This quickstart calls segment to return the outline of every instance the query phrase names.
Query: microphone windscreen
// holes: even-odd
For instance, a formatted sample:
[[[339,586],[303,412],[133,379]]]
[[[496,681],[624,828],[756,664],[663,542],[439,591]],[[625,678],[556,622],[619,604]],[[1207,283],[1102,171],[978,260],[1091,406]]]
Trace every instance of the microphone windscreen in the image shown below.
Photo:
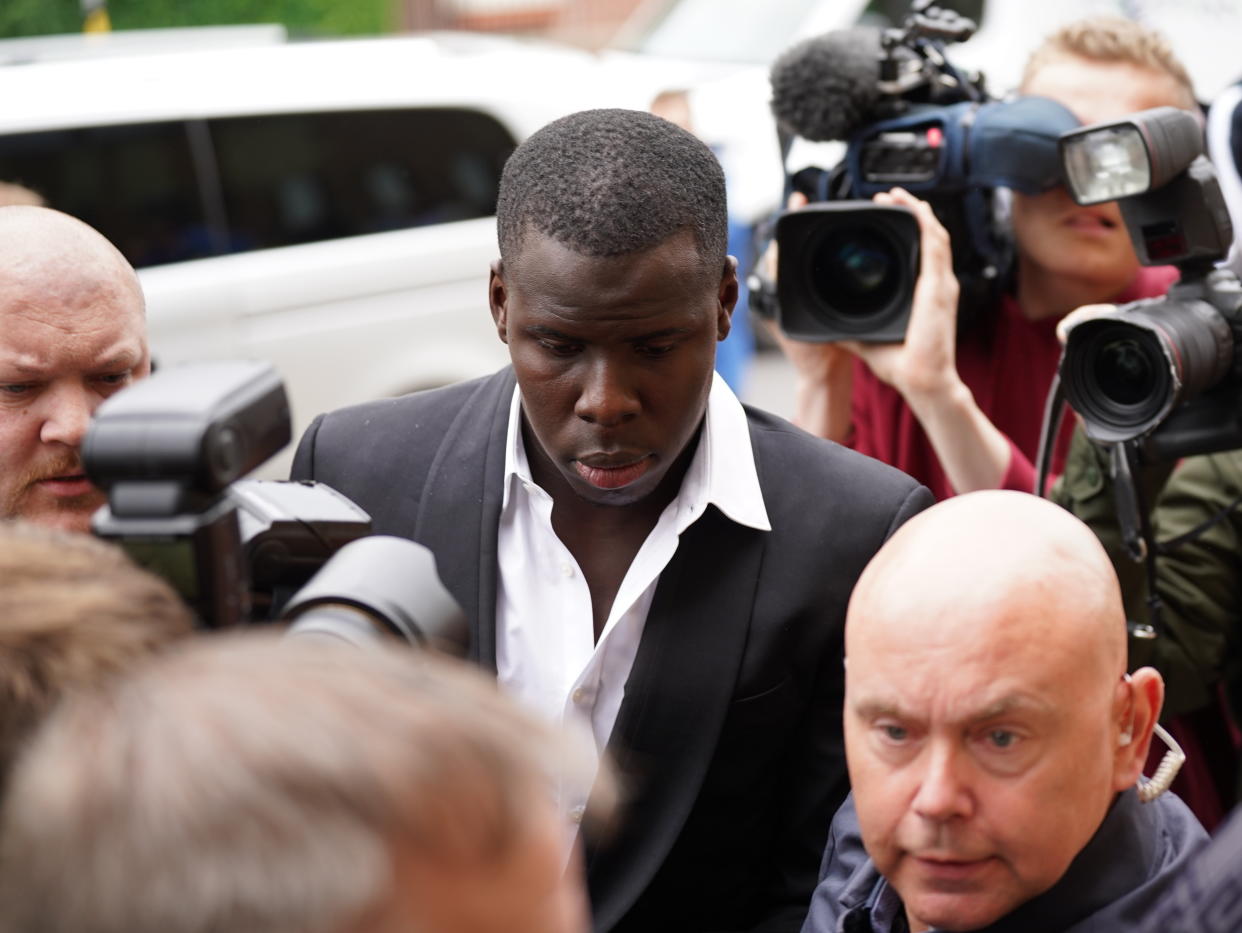
[[[876,28],[857,27],[831,32],[802,41],[784,52],[773,64],[770,74],[772,93],[771,109],[779,125],[787,132],[811,141],[842,140],[866,123],[866,116],[879,98],[880,31]]]

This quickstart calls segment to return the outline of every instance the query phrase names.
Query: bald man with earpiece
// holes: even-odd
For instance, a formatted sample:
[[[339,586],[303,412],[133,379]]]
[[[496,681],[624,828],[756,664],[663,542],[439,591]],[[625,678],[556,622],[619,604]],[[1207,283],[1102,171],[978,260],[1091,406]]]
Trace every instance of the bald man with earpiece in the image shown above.
[[[1016,492],[989,491],[948,499],[911,520],[874,556],[853,593],[847,616],[844,730],[852,794],[834,820],[819,886],[803,933],[842,931],[1051,931],[1125,930],[1154,906],[1207,836],[1184,804],[1141,776],[1163,698],[1163,681],[1151,667],[1126,674],[1125,624],[1118,584],[1108,557],[1086,525],[1047,501]]]

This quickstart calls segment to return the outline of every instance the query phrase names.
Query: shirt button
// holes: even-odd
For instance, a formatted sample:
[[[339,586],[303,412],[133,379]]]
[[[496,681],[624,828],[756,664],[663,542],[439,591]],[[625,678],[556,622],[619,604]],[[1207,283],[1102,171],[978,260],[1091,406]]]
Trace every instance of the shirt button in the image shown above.
[[[569,810],[569,819],[575,824],[580,824],[584,816],[585,808],[583,805],[578,805]]]
[[[571,698],[574,704],[582,704],[586,698],[586,692],[583,688],[578,688],[573,691]]]
[[[574,568],[570,563],[566,562],[561,564],[561,572],[564,577],[569,578],[574,576]]]

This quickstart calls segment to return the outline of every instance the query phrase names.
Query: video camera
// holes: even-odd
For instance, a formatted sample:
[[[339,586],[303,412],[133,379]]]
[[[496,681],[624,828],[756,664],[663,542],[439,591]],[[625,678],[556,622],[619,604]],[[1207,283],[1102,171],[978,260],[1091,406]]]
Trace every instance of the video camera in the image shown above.
[[[169,580],[208,629],[277,620],[351,639],[347,617],[360,613],[413,643],[431,642],[456,654],[465,651],[465,618],[437,576],[431,552],[412,541],[372,535],[370,515],[323,483],[240,479],[283,448],[291,438],[290,412],[283,384],[269,363],[218,360],[164,369],[107,399],[96,412],[82,446],[85,473],[109,498],[92,519],[92,529],[98,537],[115,540],[138,562]]]
[[[1151,460],[1169,460],[1188,455],[1242,447],[1242,285],[1233,273],[1216,265],[1229,251],[1233,228],[1212,166],[1203,155],[1202,129],[1192,114],[1170,106],[1143,111],[1123,120],[1096,124],[1065,134],[1061,143],[1070,192],[1080,205],[1116,199],[1142,265],[1176,265],[1182,276],[1164,297],[1137,301],[1080,319],[1070,329],[1059,369],[1060,384],[1071,407],[1080,415],[1086,436],[1101,444],[1133,443]]]
[[[783,54],[772,67],[773,108],[786,154],[795,136],[814,141],[847,140],[845,156],[832,170],[805,169],[787,178],[787,191],[801,191],[812,203],[805,208],[780,214],[774,231],[779,254],[773,313],[784,333],[799,339],[823,342],[847,339],[884,342],[903,340],[919,268],[919,226],[905,208],[876,205],[867,198],[898,185],[927,200],[951,237],[954,272],[960,284],[959,325],[966,326],[997,304],[1013,261],[1011,238],[995,219],[994,191],[1000,186],[1036,195],[1062,182],[1056,139],[1079,122],[1062,104],[1033,96],[1006,102],[989,99],[980,76],[963,73],[944,56],[944,43],[967,40],[976,28],[972,21],[924,0],[916,0],[901,27],[882,31],[860,28],[829,33],[800,43]],[[749,283],[756,308],[771,306],[772,284],[755,275]]]

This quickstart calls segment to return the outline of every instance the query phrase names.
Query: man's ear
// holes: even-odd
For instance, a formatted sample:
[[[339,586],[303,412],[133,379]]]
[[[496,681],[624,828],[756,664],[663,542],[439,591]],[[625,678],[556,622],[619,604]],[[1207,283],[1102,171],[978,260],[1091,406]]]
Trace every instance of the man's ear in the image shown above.
[[[738,260],[732,256],[727,255],[718,289],[717,334],[717,340],[722,341],[727,337],[731,329],[731,316],[739,298]]]
[[[1164,697],[1164,685],[1160,674],[1154,668],[1144,667],[1134,672],[1119,684],[1117,700],[1114,706],[1114,723],[1111,732],[1116,738],[1114,769],[1114,790],[1121,791],[1135,785],[1141,774],[1149,752],[1153,730],[1158,720]]]
[[[500,258],[491,262],[488,289],[489,305],[499,338],[504,343],[508,344],[507,326],[507,309],[508,291],[504,281],[504,273],[503,262]]]

